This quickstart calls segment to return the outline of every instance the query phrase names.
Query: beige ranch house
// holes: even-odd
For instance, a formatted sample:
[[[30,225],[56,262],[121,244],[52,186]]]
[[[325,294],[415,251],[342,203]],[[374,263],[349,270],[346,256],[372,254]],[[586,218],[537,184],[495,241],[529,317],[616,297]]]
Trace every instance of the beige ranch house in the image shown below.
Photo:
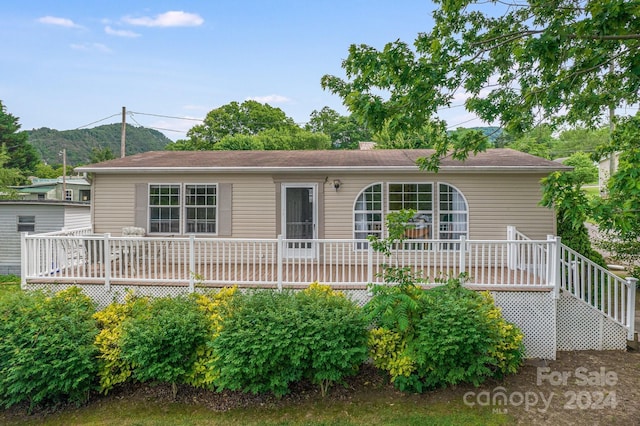
[[[415,160],[432,154],[430,150],[247,151],[149,152],[78,168],[82,172],[90,173],[94,195],[92,202],[94,232],[119,236],[126,227],[141,227],[147,236],[178,236],[192,234],[211,237],[256,238],[315,239],[364,238],[368,235],[384,236],[384,221],[387,213],[404,209],[416,210],[420,230],[415,236],[426,239],[457,239],[462,236],[471,239],[505,239],[507,224],[532,238],[539,239],[555,233],[554,211],[538,205],[541,198],[540,180],[551,172],[569,169],[557,163],[510,149],[493,149],[461,162],[444,157],[438,174],[419,170]]]
[[[542,196],[540,180],[552,172],[571,170],[564,165],[510,149],[493,149],[471,157],[463,162],[443,157],[439,173],[421,171],[415,162],[432,154],[429,150],[287,151],[244,151],[150,152],[77,168],[92,181],[91,227],[80,231],[22,236],[22,287],[62,289],[75,284],[102,305],[121,299],[127,290],[157,296],[212,290],[235,284],[242,288],[301,289],[318,280],[340,290],[362,305],[371,297],[369,283],[385,283],[380,274],[383,262],[410,268],[425,277],[425,287],[438,285],[438,276],[456,276],[465,272],[467,288],[490,291],[506,319],[517,324],[524,332],[527,357],[554,359],[557,350],[626,349],[627,341],[634,338],[635,281],[616,276],[562,244],[556,233],[554,211],[539,205]],[[404,243],[396,245],[391,259],[373,251],[367,236],[386,237],[385,222],[388,213],[407,209],[416,211]]]

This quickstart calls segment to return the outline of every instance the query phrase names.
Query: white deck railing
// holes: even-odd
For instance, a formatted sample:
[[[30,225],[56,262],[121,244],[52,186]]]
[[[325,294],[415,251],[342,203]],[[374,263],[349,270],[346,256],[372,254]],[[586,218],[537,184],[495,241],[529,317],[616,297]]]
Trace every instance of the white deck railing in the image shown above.
[[[553,252],[554,241],[530,241],[520,240],[504,241],[450,240],[408,240],[396,248],[389,259],[372,250],[366,240],[339,239],[306,240],[173,237],[113,237],[108,234],[94,235],[78,232],[73,235],[49,234],[23,235],[22,282],[70,282],[103,284],[108,287],[112,284],[166,284],[187,285],[192,289],[196,283],[207,285],[265,285],[279,288],[303,285],[316,281],[333,285],[354,286],[383,282],[382,264],[407,267],[424,278],[426,283],[434,283],[436,278],[467,273],[467,286],[475,286],[542,289],[552,289],[555,284],[549,254]]]
[[[635,302],[637,278],[621,278],[561,243],[559,249],[559,275],[558,282],[560,288],[581,300],[611,319],[627,328],[629,340],[633,340],[635,321]]]

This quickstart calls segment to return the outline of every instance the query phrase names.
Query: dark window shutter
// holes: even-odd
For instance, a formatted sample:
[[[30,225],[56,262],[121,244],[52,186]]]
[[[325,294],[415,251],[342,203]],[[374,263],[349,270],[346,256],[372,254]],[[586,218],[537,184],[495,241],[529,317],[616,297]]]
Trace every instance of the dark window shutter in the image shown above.
[[[230,183],[220,183],[218,186],[218,198],[217,202],[218,216],[218,236],[224,237],[228,237],[232,236],[232,203],[233,185]]]
[[[148,213],[148,184],[144,183],[139,183],[135,185],[135,207],[134,226],[142,228],[147,232],[148,220],[147,221]]]

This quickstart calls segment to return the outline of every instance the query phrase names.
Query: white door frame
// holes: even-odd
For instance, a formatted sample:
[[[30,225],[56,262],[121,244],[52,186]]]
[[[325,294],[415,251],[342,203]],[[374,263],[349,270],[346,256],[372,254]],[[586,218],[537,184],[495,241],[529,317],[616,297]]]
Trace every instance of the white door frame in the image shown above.
[[[287,258],[313,258],[317,257],[317,244],[312,240],[316,240],[318,235],[318,183],[303,183],[281,183],[281,192],[281,227],[284,240],[283,255]],[[293,242],[287,242],[287,239],[290,239],[287,233],[287,188],[307,188],[311,190],[311,199],[312,207],[311,212],[312,216],[311,220],[312,232],[311,239],[308,243],[297,239]]]

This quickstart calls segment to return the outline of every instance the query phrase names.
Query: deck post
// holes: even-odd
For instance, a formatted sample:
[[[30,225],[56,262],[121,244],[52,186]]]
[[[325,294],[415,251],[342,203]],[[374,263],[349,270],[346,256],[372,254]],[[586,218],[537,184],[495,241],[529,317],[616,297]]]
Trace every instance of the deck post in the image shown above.
[[[189,279],[189,293],[193,293],[195,290],[195,235],[192,233],[189,237],[189,266],[190,270]]]
[[[103,247],[104,252],[103,258],[104,256],[105,278],[105,291],[110,292],[111,288],[110,280],[111,278],[111,259],[110,234],[105,232],[104,237],[104,242]]]
[[[367,250],[367,283],[372,285],[373,281],[373,248],[370,242],[367,245],[368,249]]]
[[[21,244],[21,277],[20,282],[22,290],[25,290],[26,286],[27,264],[25,263],[29,261],[29,257],[27,255],[27,245],[26,236],[29,234],[26,232],[20,232]]]
[[[555,238],[555,249],[556,253],[555,260],[555,284],[554,297],[559,299],[560,295],[560,291],[562,284],[562,280],[561,276],[562,272],[562,252],[561,248],[562,246],[561,241],[561,237],[557,236]]]
[[[517,245],[513,243],[507,243],[507,266],[509,270],[515,270],[517,265]],[[507,233],[506,237],[508,242],[516,240],[516,228],[513,226],[507,226]]]
[[[627,289],[627,308],[628,340],[634,340],[635,328],[635,308],[636,290],[638,279],[631,277],[626,277]]]
[[[466,243],[466,238],[464,235],[460,236],[460,242],[459,263],[459,274],[466,272],[465,257],[467,244]]]
[[[278,235],[277,246],[277,287],[278,291],[282,291],[283,269],[283,260],[284,242],[282,234]]]
[[[548,285],[554,285],[553,295],[554,299],[558,299],[560,295],[559,288],[560,290],[559,269],[559,240],[553,235],[547,235],[547,248],[548,246],[546,264],[546,280]]]

